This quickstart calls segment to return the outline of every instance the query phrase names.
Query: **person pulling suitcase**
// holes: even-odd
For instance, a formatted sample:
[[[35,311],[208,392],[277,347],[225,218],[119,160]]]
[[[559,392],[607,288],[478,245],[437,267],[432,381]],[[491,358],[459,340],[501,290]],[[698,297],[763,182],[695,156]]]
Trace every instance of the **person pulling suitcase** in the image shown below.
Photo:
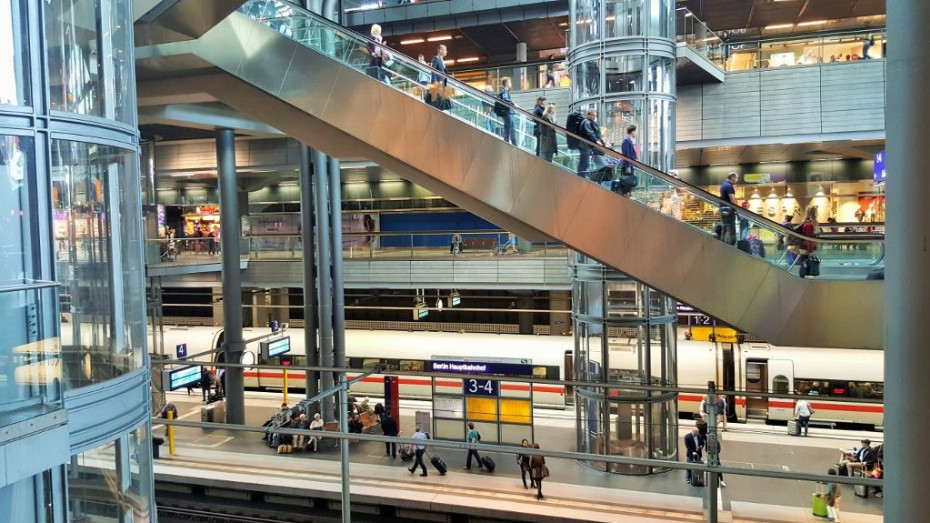
[[[467,425],[469,430],[466,435],[466,443],[473,445],[480,443],[480,433],[476,430],[473,422],[469,422]],[[477,464],[479,469],[483,467],[483,461],[476,450],[473,448],[469,448],[467,454],[466,463],[463,469],[470,470],[471,468],[472,457],[476,458]]]
[[[427,470],[423,461],[423,456],[427,446],[420,444],[415,444],[415,458],[414,465],[408,469],[410,473],[414,473],[419,465],[422,470],[422,474],[419,475],[423,477],[428,476]],[[424,440],[429,439],[425,433],[421,431],[421,427],[417,425],[414,433],[411,439],[420,440]]]

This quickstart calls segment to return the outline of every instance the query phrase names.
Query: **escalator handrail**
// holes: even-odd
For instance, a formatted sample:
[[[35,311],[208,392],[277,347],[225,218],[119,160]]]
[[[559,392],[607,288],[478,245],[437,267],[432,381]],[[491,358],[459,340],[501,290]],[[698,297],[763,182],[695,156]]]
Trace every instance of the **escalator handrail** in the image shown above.
[[[744,209],[740,206],[724,200],[710,192],[687,183],[673,176],[621,154],[610,148],[599,145],[548,121],[540,118],[515,105],[509,105],[512,110],[537,124],[554,129],[556,133],[575,138],[606,156],[629,163],[641,171],[661,180],[669,185],[698,197],[719,208],[728,207],[732,209],[739,225],[739,217],[759,223],[779,235],[817,244],[869,244],[875,241],[860,239],[837,240],[806,236],[762,215]],[[500,97],[490,95],[460,81],[450,75],[442,73],[428,65],[423,64],[399,51],[299,6],[283,0],[269,0],[285,4],[287,8],[300,13],[336,32],[344,34],[366,45],[372,45],[390,53],[394,60],[402,61],[408,67],[443,78],[446,84],[452,83],[454,88],[467,93],[481,101],[490,105],[501,101]],[[257,0],[248,0],[238,11],[248,18],[254,18],[242,12],[245,7]],[[259,17],[258,20],[288,19],[288,17]],[[683,221],[683,224],[692,225]]]

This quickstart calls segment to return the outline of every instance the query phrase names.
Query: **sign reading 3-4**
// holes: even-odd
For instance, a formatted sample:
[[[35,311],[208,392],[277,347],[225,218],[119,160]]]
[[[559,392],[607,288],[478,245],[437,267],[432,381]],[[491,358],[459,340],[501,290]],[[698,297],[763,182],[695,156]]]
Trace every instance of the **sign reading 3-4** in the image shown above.
[[[478,378],[463,379],[463,394],[467,396],[482,396],[497,397],[499,394],[499,385],[497,380]]]

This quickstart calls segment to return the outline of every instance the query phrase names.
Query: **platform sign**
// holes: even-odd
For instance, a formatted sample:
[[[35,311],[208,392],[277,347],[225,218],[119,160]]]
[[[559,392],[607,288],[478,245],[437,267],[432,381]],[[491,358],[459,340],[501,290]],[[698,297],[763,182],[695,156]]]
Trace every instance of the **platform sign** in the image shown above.
[[[430,360],[428,368],[430,372],[437,372],[471,374],[527,377],[531,377],[533,373],[533,366],[529,364],[489,362],[456,361],[442,360]]]
[[[478,378],[469,378],[463,380],[463,394],[466,396],[473,396],[496,397],[499,395],[499,385],[497,380]]]
[[[176,350],[177,358],[180,359],[187,357],[187,343],[183,343],[176,346]]]
[[[878,184],[886,182],[886,158],[885,151],[883,150],[873,155],[873,175],[874,183]]]
[[[290,352],[291,348],[289,335],[284,337],[265,342],[260,343],[261,354],[263,359],[266,360],[272,358],[281,356]]]
[[[163,371],[162,376],[162,383],[166,390],[172,391],[191,386],[198,385],[201,383],[201,378],[202,366],[198,365],[187,366],[179,367]]]
[[[270,328],[272,333],[277,333],[279,330],[280,325],[279,324],[278,320],[271,320],[270,324]]]

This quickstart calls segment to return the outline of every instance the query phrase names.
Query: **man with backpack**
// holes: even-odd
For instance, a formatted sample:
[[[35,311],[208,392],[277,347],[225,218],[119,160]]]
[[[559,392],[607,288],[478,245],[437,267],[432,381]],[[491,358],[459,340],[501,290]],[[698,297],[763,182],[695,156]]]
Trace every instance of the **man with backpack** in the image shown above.
[[[586,142],[592,142],[604,146],[599,127],[596,122],[596,114],[593,110],[586,113],[586,118],[582,120],[578,126],[578,135],[587,141],[579,141],[578,145],[579,155],[578,169],[577,174],[582,177],[589,178],[588,173],[590,169],[591,157],[596,154],[602,154]]]
[[[501,90],[498,96],[502,102],[495,105],[495,113],[502,118],[503,124],[504,140],[516,146],[517,142],[514,124],[514,112],[512,108],[514,105],[510,92],[511,82],[510,78],[503,78],[501,81]]]
[[[468,422],[468,428],[469,430],[466,436],[466,442],[470,445],[480,443],[480,433],[476,430],[473,422]],[[466,470],[470,470],[472,457],[474,456],[477,462],[478,468],[482,468],[482,461],[477,451],[473,448],[469,448],[466,460],[466,464],[463,468]]]

